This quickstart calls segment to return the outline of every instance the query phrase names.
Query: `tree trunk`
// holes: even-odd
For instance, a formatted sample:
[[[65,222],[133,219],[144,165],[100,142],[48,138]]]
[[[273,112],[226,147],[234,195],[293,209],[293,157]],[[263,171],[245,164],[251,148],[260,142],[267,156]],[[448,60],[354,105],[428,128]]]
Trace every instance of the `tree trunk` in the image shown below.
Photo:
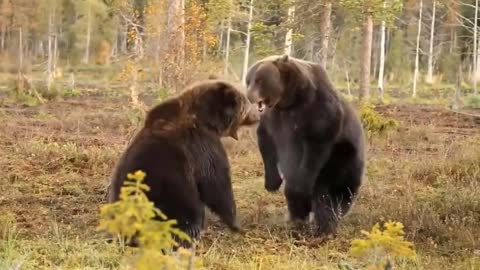
[[[285,37],[285,45],[284,54],[289,55],[291,54],[292,46],[292,42],[293,28],[289,26],[288,30]],[[293,20],[295,9],[294,2],[290,8],[289,6],[288,13],[288,22],[289,24],[293,22]]]
[[[6,25],[4,24],[3,23],[1,28],[0,43],[0,51],[4,51],[5,49],[6,30]]]
[[[169,0],[167,29],[169,42],[168,53],[173,54],[173,64],[183,70],[185,66],[185,44],[184,21],[184,0]],[[176,78],[174,83],[175,87],[179,87],[181,81],[183,81],[184,77],[183,71],[180,71]],[[168,73],[167,76],[171,76]]]
[[[423,0],[420,0],[419,14],[418,23],[417,37],[416,44],[415,66],[414,73],[413,83],[413,87],[412,96],[415,97],[417,92],[417,83],[419,72],[419,56],[420,40],[421,32],[422,18]]]
[[[450,27],[450,40],[451,40],[449,48],[449,52],[451,55],[454,51],[454,49],[456,42],[456,34],[455,27]]]
[[[57,61],[59,57],[58,42],[58,34],[55,26],[54,29],[54,33],[53,31],[54,37],[54,41],[53,58],[53,71],[56,72],[57,68]]]
[[[360,80],[359,99],[361,100],[369,98],[370,92],[370,76],[371,60],[372,46],[373,24],[373,19],[371,15],[367,15],[363,27],[363,35],[362,54],[361,72]]]
[[[113,45],[111,49],[110,56],[112,58],[116,58],[118,56],[118,52],[119,34],[119,29],[120,28],[116,27],[115,28],[114,40]]]
[[[433,84],[433,47],[435,28],[436,6],[436,0],[433,0],[432,15],[431,27],[430,34],[429,54],[428,57],[428,68],[426,82],[429,84]]]
[[[372,54],[371,58],[372,64],[371,62],[372,68],[371,73],[371,77],[376,77],[377,73],[378,64],[379,60],[379,41],[378,43],[379,36],[379,32],[377,31],[373,31],[372,44]]]
[[[19,55],[18,74],[21,74],[23,70],[24,55],[23,54],[23,30],[21,26],[19,29]]]
[[[70,89],[73,90],[75,89],[75,76],[74,72],[71,72],[70,75]]]
[[[53,14],[49,14],[48,25],[48,51],[47,72],[47,88],[49,91],[53,81],[53,72],[54,74],[53,65],[54,58],[53,47],[53,19]]]
[[[326,0],[325,2],[325,6],[322,13],[321,18],[321,23],[320,28],[321,38],[320,59],[320,63],[326,70],[327,66],[328,56],[328,51],[329,41],[331,29],[331,17],[332,5],[331,0]]]
[[[380,31],[381,36],[380,39],[380,58],[379,62],[378,83],[378,93],[381,100],[383,100],[384,94],[384,73],[385,63],[386,35],[386,22],[382,20]],[[385,1],[384,4],[384,8],[386,4],[386,2]]]
[[[307,59],[308,61],[312,61],[313,63],[314,59],[314,55],[315,55],[314,51],[315,45],[315,41],[314,39],[310,39],[308,43],[308,54]]]
[[[218,46],[217,55],[222,55],[222,51],[224,44],[224,34],[225,20],[221,20],[220,29],[219,38],[219,42]]]
[[[246,42],[244,58],[243,67],[242,78],[242,82],[246,83],[245,82],[248,69],[249,59],[250,44],[251,36],[251,32],[253,16],[253,8],[254,0],[250,0],[249,14],[248,23],[247,37]]]
[[[204,61],[204,63],[207,59],[208,46],[207,41],[205,37],[203,37],[202,40],[202,61]]]
[[[185,65],[185,38],[186,40],[185,31],[185,18],[184,14],[185,10],[185,0],[180,0],[180,4],[179,17],[180,15],[179,21],[180,25],[180,29],[179,42],[178,40],[180,50],[179,61],[181,63],[182,67]]]
[[[88,7],[87,18],[87,33],[86,42],[85,47],[86,45],[85,52],[83,62],[84,64],[88,64],[89,63],[90,53],[90,49],[92,25],[92,5],[91,0],[87,0]]]
[[[476,0],[475,2],[475,6],[474,27],[474,36],[473,61],[473,74],[472,78],[474,89],[474,93],[476,96],[478,92],[477,85],[477,79],[478,73],[477,75],[478,69],[478,37],[477,33],[478,27],[477,25],[478,21],[478,0]]]
[[[347,83],[347,92],[349,97],[351,97],[352,96],[350,84],[350,78],[349,74],[348,67],[347,63],[344,61],[345,76]]]
[[[126,54],[128,50],[128,24],[126,23],[125,22],[123,26],[122,24],[120,31],[119,30],[120,36],[120,52],[124,54]]]
[[[230,47],[231,29],[231,16],[230,14],[228,20],[227,25],[227,29],[225,46],[225,50],[224,67],[224,75],[225,77],[228,73],[229,62],[230,52]]]

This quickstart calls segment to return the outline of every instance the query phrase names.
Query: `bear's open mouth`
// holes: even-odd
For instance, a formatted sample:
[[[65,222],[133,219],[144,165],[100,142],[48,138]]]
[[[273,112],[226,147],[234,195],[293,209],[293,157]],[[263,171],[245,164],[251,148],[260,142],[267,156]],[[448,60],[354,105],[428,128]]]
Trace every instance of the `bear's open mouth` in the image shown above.
[[[263,112],[266,106],[264,102],[265,101],[260,101],[257,103],[258,107],[258,111],[261,113]]]

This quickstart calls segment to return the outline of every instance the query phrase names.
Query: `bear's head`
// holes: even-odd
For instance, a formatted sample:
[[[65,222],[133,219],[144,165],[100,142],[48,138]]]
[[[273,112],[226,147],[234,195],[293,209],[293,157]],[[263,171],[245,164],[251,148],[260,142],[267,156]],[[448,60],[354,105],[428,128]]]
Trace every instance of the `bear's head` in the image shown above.
[[[223,137],[229,136],[238,140],[237,130],[242,126],[252,125],[258,122],[260,118],[258,112],[249,101],[246,95],[242,93],[243,89],[241,85],[236,85],[225,80],[211,79],[194,84],[190,91],[190,98],[192,102],[190,108],[190,113],[196,116],[196,121]]]
[[[312,85],[312,73],[310,69],[309,63],[298,59],[284,55],[282,56],[271,56],[258,61],[249,68],[246,78],[247,92],[248,99],[253,103],[258,105],[258,109],[261,113],[266,107],[270,108],[275,106],[285,108],[295,103],[295,99],[297,95],[302,89],[306,89]]]

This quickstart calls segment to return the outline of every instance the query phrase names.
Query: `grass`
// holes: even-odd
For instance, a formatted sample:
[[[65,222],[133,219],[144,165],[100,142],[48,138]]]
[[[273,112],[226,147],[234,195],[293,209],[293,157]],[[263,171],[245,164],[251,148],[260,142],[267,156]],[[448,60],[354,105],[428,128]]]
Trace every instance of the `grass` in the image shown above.
[[[263,166],[256,147],[255,131],[243,130],[240,141],[225,140],[231,164],[238,214],[246,232],[244,236],[230,233],[213,215],[208,214],[208,227],[204,232],[197,251],[207,269],[338,269],[343,262],[349,260],[347,252],[352,239],[360,237],[360,230],[369,230],[375,223],[390,220],[404,223],[408,241],[413,241],[419,256],[415,262],[399,262],[396,269],[480,269],[480,133],[480,123],[473,118],[437,108],[412,104],[377,106],[378,111],[399,121],[400,127],[384,136],[374,138],[368,148],[367,175],[359,197],[351,212],[343,221],[338,235],[335,239],[324,241],[294,234],[284,220],[286,210],[283,194],[269,193],[263,189]],[[140,123],[138,112],[132,109],[125,95],[106,95],[82,88],[82,95],[69,95],[32,107],[23,107],[11,102],[7,104],[0,103],[0,165],[2,172],[0,179],[0,269],[8,269],[19,265],[23,269],[118,269],[126,251],[104,242],[101,235],[96,232],[99,206],[105,202],[105,187],[118,157]]]

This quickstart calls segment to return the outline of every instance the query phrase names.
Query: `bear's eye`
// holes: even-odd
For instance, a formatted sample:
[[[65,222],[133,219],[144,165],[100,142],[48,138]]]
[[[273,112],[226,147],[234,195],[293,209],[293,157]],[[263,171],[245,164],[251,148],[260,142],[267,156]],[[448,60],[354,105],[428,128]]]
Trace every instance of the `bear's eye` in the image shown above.
[[[263,80],[259,78],[258,78],[254,81],[258,84],[261,84]]]

